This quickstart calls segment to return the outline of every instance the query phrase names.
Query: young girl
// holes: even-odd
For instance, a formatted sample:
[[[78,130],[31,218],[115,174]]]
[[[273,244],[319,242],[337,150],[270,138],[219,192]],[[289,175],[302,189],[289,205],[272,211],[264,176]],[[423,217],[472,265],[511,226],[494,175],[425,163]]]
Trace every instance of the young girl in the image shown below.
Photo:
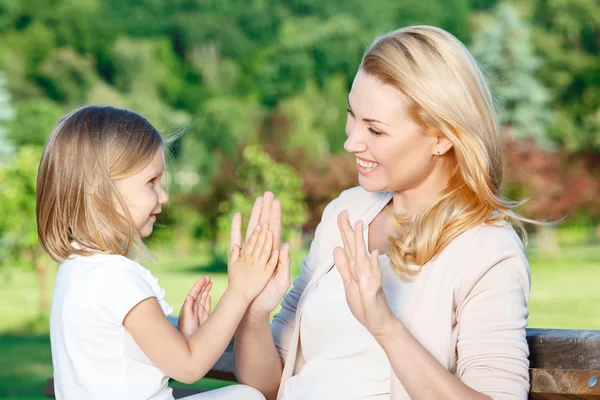
[[[273,248],[273,235],[266,226],[257,226],[244,250],[237,247],[230,253],[228,277],[229,286],[210,317],[210,278],[201,278],[192,288],[181,309],[179,327],[175,328],[166,317],[173,311],[165,300],[164,292],[151,272],[132,259],[146,250],[141,240],[150,235],[157,216],[169,197],[160,183],[164,168],[164,144],[159,134],[146,119],[130,111],[110,107],[86,106],[75,111],[60,120],[48,139],[40,164],[37,185],[37,224],[41,244],[51,257],[60,263],[53,299],[50,327],[56,399],[128,399],[173,399],[172,391],[168,386],[169,376],[184,383],[192,383],[203,377],[223,353],[248,306],[267,284],[280,258],[279,252]],[[247,386],[238,385],[190,397],[196,399],[264,399],[259,392]],[[234,217],[232,229],[240,230],[240,214]]]

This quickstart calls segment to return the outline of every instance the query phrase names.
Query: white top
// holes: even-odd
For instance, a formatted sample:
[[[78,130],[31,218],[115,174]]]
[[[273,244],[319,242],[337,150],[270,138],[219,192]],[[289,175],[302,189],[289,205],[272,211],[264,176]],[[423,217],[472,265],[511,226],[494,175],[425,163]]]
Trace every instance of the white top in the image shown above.
[[[348,399],[390,399],[390,382],[392,371],[388,358],[381,347],[363,325],[352,315],[346,300],[343,281],[336,267],[332,267],[306,301],[300,324],[300,347],[305,363],[299,373],[286,381],[283,398],[287,400]],[[389,303],[399,308],[393,311],[399,317],[402,312],[401,306],[412,289],[412,283],[400,279],[391,266],[389,258],[385,255],[379,255],[379,262],[382,272],[382,286]],[[303,341],[303,337],[320,339]],[[368,238],[368,228],[364,234]]]
[[[511,225],[504,223],[496,225],[480,225],[467,230],[452,241],[435,257],[425,264],[410,284],[410,292],[405,296],[392,297],[389,293],[400,294],[384,288],[390,307],[408,330],[442,366],[468,386],[496,400],[526,400],[529,388],[528,351],[526,332],[530,286],[529,268],[522,244]],[[361,339],[354,341],[356,334],[338,326],[342,324],[342,307],[329,306],[328,301],[344,303],[345,297],[342,289],[330,297],[338,300],[323,301],[328,291],[321,286],[325,280],[332,280],[333,251],[336,246],[344,246],[336,218],[341,211],[348,211],[352,226],[360,219],[367,226],[391,199],[392,193],[368,192],[359,186],[345,191],[326,207],[307,256],[303,261],[300,275],[282,301],[279,313],[274,316],[271,326],[275,345],[284,362],[284,366],[277,398],[288,400],[286,391],[301,398],[306,393],[319,390],[320,376],[312,375],[310,380],[302,378],[308,366],[304,356],[311,357],[313,349],[323,341],[334,347],[338,341],[346,341],[349,350],[342,355],[347,365],[343,370],[319,368],[320,372],[336,376],[334,381],[352,385],[357,373],[346,376],[346,371],[363,371],[365,341]],[[395,374],[391,374],[388,390],[391,400],[409,400],[410,397]],[[316,308],[324,314],[320,323],[328,323],[329,329],[312,329],[306,322],[312,320]],[[302,376],[295,384],[286,384],[296,376]],[[381,378],[382,374],[369,377],[371,383]],[[313,296],[322,296],[320,300],[313,301]],[[322,307],[331,307],[327,313]],[[328,398],[345,398],[339,395]]]
[[[141,301],[150,297],[156,297],[166,316],[173,311],[164,298],[164,290],[158,285],[158,281],[148,270],[132,260],[116,255],[97,254],[92,256],[73,256],[60,265],[55,286],[51,311],[50,332],[56,398],[60,400],[104,400],[108,399],[115,400],[173,400],[172,389],[167,386],[169,378],[149,360],[137,345],[122,323],[128,312]]]

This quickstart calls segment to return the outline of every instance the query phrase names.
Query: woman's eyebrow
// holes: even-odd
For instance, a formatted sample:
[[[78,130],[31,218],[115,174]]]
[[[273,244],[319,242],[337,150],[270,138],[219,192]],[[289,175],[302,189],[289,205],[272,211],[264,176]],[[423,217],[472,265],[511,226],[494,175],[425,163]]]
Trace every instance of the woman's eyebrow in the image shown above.
[[[390,125],[384,122],[374,119],[366,118],[362,118],[362,120],[366,122],[373,123],[373,122],[382,124],[387,126],[391,126]],[[352,112],[352,108],[349,101],[349,96],[348,94],[347,100],[348,106]]]

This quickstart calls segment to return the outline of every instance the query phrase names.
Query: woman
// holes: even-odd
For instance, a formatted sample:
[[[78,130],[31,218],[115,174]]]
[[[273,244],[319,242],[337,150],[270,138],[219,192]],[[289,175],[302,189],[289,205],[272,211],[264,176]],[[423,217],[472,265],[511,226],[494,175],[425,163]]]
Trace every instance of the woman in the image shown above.
[[[501,142],[490,93],[479,69],[467,49],[450,34],[436,27],[420,26],[401,29],[376,39],[365,53],[350,92],[345,149],[355,155],[360,186],[344,192],[326,207],[302,270],[269,329],[269,315],[286,292],[289,279],[284,265],[251,305],[236,333],[235,348],[237,375],[240,382],[256,387],[269,399],[526,399],[529,388],[526,330],[530,281],[529,267],[521,241],[507,220],[521,227],[522,218],[512,210],[518,205],[502,198]],[[275,230],[280,222],[279,205],[268,195],[257,202],[250,225],[270,220]],[[241,238],[235,237],[233,243],[241,244]]]

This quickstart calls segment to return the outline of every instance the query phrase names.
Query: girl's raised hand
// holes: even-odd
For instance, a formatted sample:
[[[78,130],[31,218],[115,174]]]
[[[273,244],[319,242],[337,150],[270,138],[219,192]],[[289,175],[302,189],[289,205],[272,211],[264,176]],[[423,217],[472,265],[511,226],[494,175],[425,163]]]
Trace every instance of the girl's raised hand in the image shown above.
[[[245,247],[242,249],[234,245],[231,251],[228,266],[229,289],[242,295],[249,303],[260,293],[271,278],[278,261],[279,255],[279,249],[273,249],[273,234],[268,228],[268,223],[262,226],[258,224],[253,231]]]
[[[339,271],[344,283],[346,297],[350,310],[358,321],[367,328],[372,335],[376,337],[384,334],[393,328],[393,323],[398,320],[390,308],[382,288],[382,275],[378,260],[378,250],[375,250],[368,256],[366,246],[363,236],[364,225],[362,221],[357,222],[353,230],[347,212],[343,211],[338,216],[338,225],[342,236],[343,246],[334,248],[334,258],[336,267]]]
[[[212,287],[212,283],[209,276],[199,279],[192,288],[186,297],[180,311],[178,323],[178,329],[186,339],[192,336],[196,331],[208,318],[210,314],[211,304],[211,300],[210,291]]]

